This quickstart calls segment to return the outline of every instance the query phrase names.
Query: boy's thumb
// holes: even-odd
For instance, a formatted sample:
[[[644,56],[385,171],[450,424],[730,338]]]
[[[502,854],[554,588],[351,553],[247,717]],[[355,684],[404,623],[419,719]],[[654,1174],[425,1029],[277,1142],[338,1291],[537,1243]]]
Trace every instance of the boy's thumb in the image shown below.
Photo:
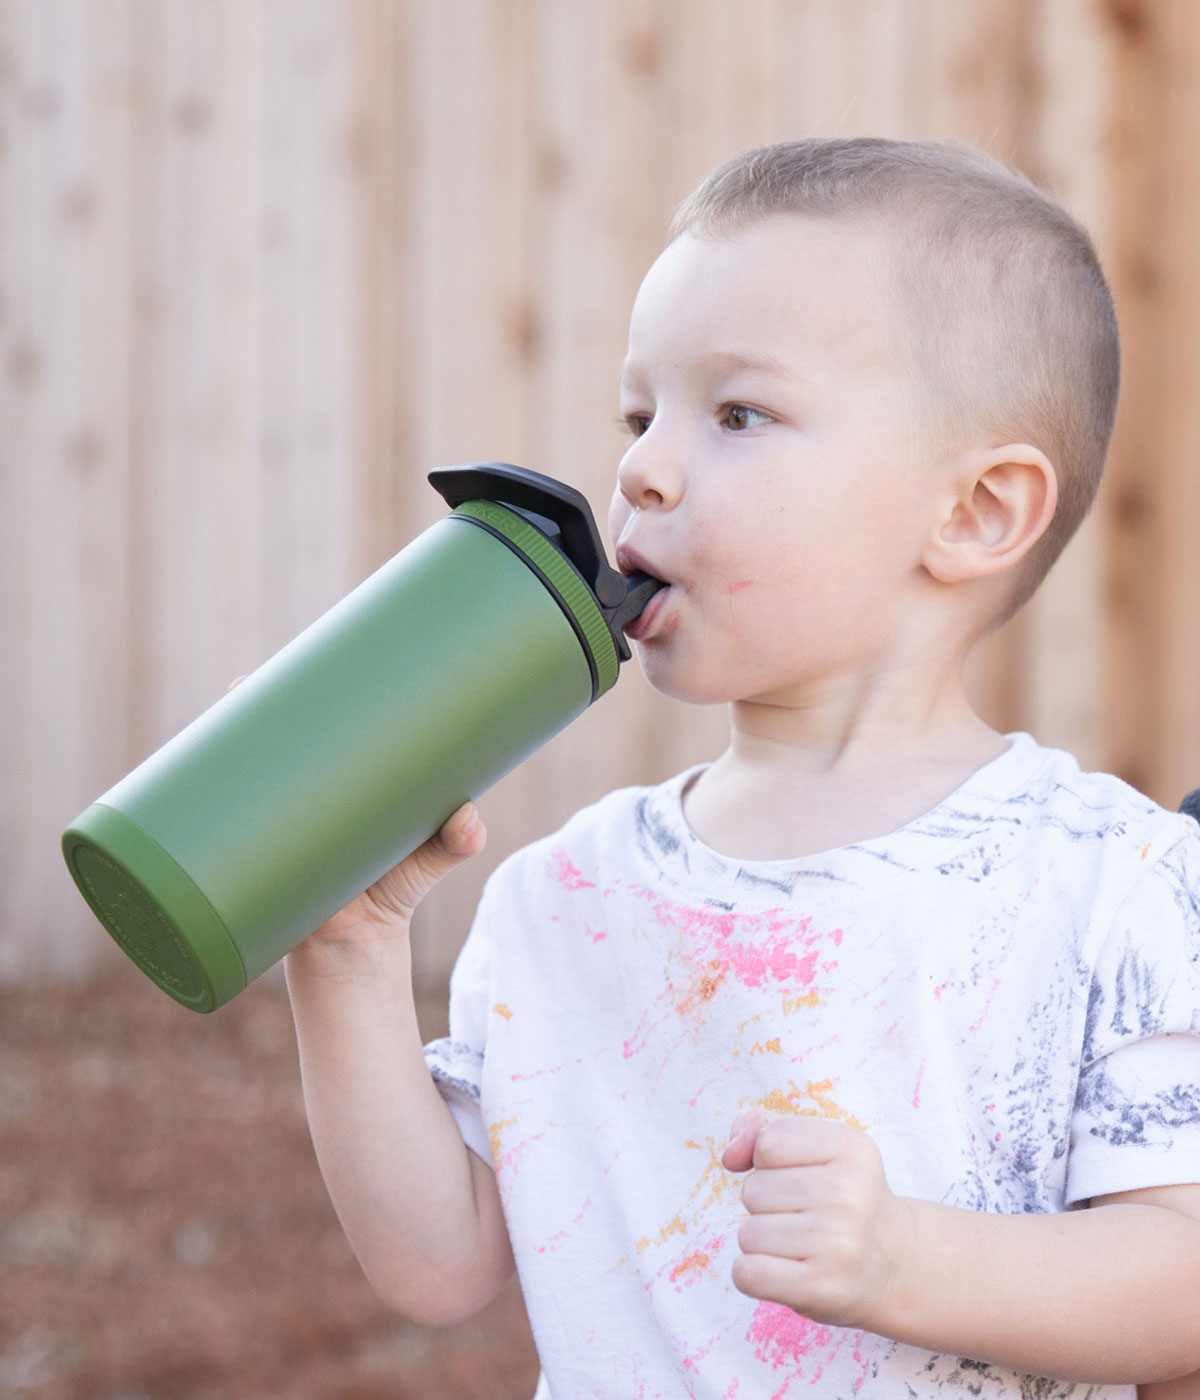
[[[737,1172],[748,1170],[753,1161],[754,1145],[765,1117],[765,1110],[757,1105],[740,1111],[732,1122],[729,1140],[721,1159],[726,1170]]]
[[[377,906],[391,915],[410,917],[422,900],[445,874],[456,866],[481,850],[486,842],[486,829],[473,802],[469,802],[458,809],[436,833],[377,881],[367,893]]]

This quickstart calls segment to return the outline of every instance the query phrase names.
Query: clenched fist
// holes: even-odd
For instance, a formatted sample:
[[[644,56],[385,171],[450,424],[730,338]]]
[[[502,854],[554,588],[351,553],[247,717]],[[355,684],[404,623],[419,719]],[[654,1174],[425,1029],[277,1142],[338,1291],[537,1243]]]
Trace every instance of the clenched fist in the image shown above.
[[[867,1134],[844,1124],[807,1116],[792,1116],[751,1109],[737,1115],[721,1162],[729,1172],[748,1171],[741,1197],[748,1213],[738,1229],[741,1254],[734,1262],[731,1279],[744,1294],[790,1306],[805,1317],[828,1324],[882,1331],[895,1307],[913,1240],[914,1224],[908,1203],[889,1190],[878,1148]]]

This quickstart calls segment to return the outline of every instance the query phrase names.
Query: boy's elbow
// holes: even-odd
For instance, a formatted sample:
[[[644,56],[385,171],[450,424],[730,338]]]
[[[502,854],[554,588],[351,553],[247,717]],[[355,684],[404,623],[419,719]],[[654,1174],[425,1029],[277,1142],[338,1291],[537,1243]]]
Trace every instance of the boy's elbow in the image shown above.
[[[496,1261],[490,1269],[477,1264],[471,1269],[451,1270],[430,1265],[398,1274],[390,1270],[364,1270],[369,1283],[384,1304],[408,1322],[425,1327],[447,1327],[471,1318],[496,1299],[515,1271],[510,1253],[506,1261]]]

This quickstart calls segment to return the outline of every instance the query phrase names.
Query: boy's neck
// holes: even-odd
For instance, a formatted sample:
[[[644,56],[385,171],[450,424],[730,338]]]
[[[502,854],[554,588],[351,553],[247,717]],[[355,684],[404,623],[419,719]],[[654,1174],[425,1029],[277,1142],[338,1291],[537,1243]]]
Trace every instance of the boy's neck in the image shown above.
[[[699,839],[724,854],[745,859],[782,859],[805,856],[891,833],[926,812],[1007,748],[1007,741],[974,712],[960,688],[951,686],[944,695],[920,705],[854,705],[828,697],[826,703],[800,706],[738,702],[731,706],[731,744],[693,784],[685,795],[686,818]]]

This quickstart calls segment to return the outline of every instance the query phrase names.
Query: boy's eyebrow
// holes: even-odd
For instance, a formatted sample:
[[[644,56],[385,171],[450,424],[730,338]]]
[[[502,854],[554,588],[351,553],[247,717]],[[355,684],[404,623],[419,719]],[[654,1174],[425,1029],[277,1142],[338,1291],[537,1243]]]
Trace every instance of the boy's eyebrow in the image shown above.
[[[734,350],[720,350],[697,357],[696,363],[701,367],[727,372],[746,370],[767,373],[779,378],[791,381],[803,380],[804,376],[775,357]],[[622,363],[619,376],[621,381],[639,374],[641,369],[627,357]]]

